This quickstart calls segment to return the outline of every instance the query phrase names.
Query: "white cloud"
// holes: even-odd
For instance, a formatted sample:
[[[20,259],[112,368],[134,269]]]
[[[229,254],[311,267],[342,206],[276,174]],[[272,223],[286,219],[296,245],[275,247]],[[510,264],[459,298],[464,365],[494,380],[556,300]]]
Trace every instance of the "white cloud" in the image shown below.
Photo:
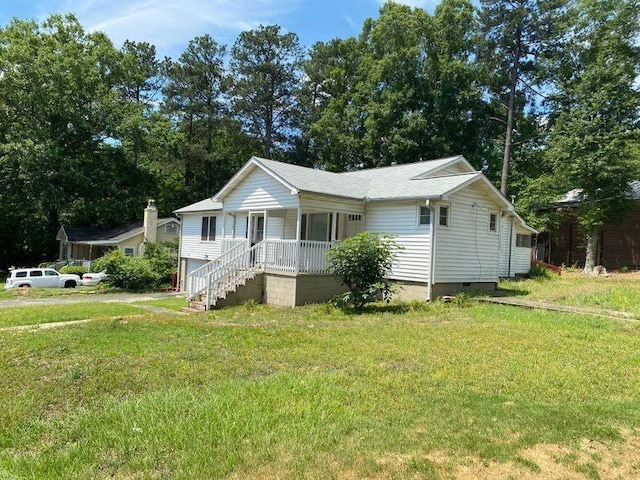
[[[161,54],[176,57],[183,51],[187,43],[196,36],[208,33],[221,43],[231,44],[241,31],[253,28],[260,24],[275,23],[278,16],[287,14],[295,8],[299,0],[99,0],[56,0],[55,12],[73,12],[88,31],[98,30],[107,33],[118,48],[126,40],[146,41],[155,45]]]

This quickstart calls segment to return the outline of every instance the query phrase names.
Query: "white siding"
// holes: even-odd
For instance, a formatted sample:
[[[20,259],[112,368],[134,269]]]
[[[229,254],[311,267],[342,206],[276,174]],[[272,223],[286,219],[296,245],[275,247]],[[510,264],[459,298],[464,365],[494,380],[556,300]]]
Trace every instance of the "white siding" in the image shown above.
[[[499,277],[507,277],[509,270],[509,241],[511,236],[511,275],[514,276],[514,266],[516,238],[515,225],[513,227],[514,231],[512,237],[510,232],[511,228],[511,222],[512,216],[506,215],[501,217],[500,228],[501,226],[500,236]]]
[[[284,239],[291,239],[296,240],[297,216],[297,210],[292,210],[290,209],[285,211],[285,217],[284,222],[285,220],[284,233]]]
[[[520,274],[524,274],[529,272],[531,267],[531,247],[516,247],[515,252],[515,273]],[[523,228],[516,222],[517,226],[514,232],[514,237],[516,233],[523,235],[531,236],[531,232]]]
[[[304,213],[319,212],[338,212],[360,214],[364,213],[365,209],[365,205],[363,201],[343,198],[315,195],[305,193],[302,194],[300,199]]]
[[[284,239],[284,232],[285,212],[268,212],[267,219],[267,229],[265,237],[268,239]]]
[[[449,227],[436,226],[434,283],[494,282],[498,281],[498,259],[500,238],[499,233],[489,232],[489,212],[499,212],[499,207],[486,188],[476,182],[451,196],[448,203],[449,207]],[[434,221],[438,224],[438,213]]]
[[[186,214],[183,216],[180,258],[206,259],[212,259],[217,257],[221,254],[222,222],[222,214],[213,215],[200,213],[201,214]],[[209,241],[203,242],[201,238],[202,220],[203,216],[217,216],[216,227],[216,241],[210,242]]]
[[[468,173],[471,171],[461,163],[457,163],[448,167],[438,170],[432,174],[436,177],[438,176],[453,175],[463,173]]]
[[[222,200],[224,205],[223,209],[227,212],[241,210],[261,210],[275,208],[288,208],[297,207],[298,203],[298,196],[291,194],[291,190],[260,168],[255,168]]]
[[[521,227],[518,220],[514,218],[513,229],[513,233],[511,237],[511,263],[510,270],[511,276],[518,274],[528,273],[530,269],[530,264],[531,248],[517,247],[516,239],[518,234],[530,235],[532,233]],[[499,272],[500,277],[507,277],[509,274],[509,245],[511,222],[511,216],[505,215],[501,221],[501,235],[500,249]]]
[[[418,203],[414,202],[377,202],[368,204],[365,219],[365,230],[395,235],[395,241],[404,248],[398,254],[394,264],[391,279],[402,280],[428,282],[429,272],[430,238],[431,227],[417,227],[417,215]]]

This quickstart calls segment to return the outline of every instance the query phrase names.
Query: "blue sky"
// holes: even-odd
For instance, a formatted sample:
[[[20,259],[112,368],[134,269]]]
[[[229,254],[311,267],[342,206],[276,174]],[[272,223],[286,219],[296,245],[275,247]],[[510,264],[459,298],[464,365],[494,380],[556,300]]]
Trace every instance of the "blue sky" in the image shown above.
[[[159,54],[177,58],[192,38],[208,33],[220,43],[231,45],[241,31],[254,28],[260,24],[279,24],[284,30],[297,33],[303,45],[309,46],[316,42],[356,35],[360,32],[364,20],[369,17],[377,18],[380,6],[385,0],[0,0],[0,25],[5,25],[14,17],[40,21],[53,13],[74,13],[87,30],[101,30],[108,34],[116,46],[120,47],[124,40],[148,41],[156,46]],[[432,13],[439,0],[395,0],[400,3],[423,8]]]

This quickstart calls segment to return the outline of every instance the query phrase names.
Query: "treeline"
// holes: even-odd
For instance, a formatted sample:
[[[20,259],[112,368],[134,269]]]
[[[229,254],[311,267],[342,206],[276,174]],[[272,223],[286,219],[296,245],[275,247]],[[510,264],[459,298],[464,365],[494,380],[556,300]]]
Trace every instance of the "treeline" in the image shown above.
[[[637,0],[481,0],[479,9],[468,0],[442,0],[432,16],[423,10],[388,2],[377,19],[367,19],[358,38],[337,39],[302,48],[296,35],[271,24],[241,33],[233,45],[222,45],[208,35],[194,38],[179,59],[160,59],[153,44],[128,41],[118,50],[103,32],[86,32],[74,16],[52,16],[42,23],[17,19],[0,29],[0,266],[32,263],[57,256],[56,234],[61,224],[112,226],[140,218],[147,198],[155,198],[161,215],[215,193],[252,154],[335,171],[364,168],[461,154],[483,170],[507,196],[515,195],[526,213],[563,191],[581,187],[597,205],[586,215],[585,229],[593,229],[620,210],[606,209],[598,199],[617,198],[638,172],[638,4]]]

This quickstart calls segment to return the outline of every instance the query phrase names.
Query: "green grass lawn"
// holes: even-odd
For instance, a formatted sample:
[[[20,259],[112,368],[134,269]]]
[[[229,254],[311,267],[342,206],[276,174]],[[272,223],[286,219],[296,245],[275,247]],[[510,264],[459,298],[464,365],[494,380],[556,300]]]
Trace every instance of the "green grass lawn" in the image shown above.
[[[141,310],[131,305],[119,303],[78,303],[74,304],[59,305],[14,307],[0,309],[0,328],[24,325],[36,325],[48,323],[61,322],[89,319],[104,319],[122,315],[131,315],[140,314]]]
[[[45,331],[0,333],[0,478],[595,478],[632,478],[640,476],[640,325],[633,323],[491,305],[433,305],[416,304],[374,308],[361,315],[349,315],[325,305],[288,309],[251,305],[191,316],[151,315],[98,322]]]
[[[576,272],[564,272],[560,277],[553,275],[549,278],[534,279],[512,282],[501,282],[500,288],[504,294],[525,295],[529,299],[541,300],[569,305],[595,307],[606,309],[625,311],[640,315],[640,274],[636,273],[619,274],[615,273],[607,277],[589,277]]]
[[[174,296],[176,297],[158,299],[156,300],[150,300],[141,302],[137,302],[138,304],[155,306],[171,310],[180,311],[187,306],[187,299],[183,296]]]

